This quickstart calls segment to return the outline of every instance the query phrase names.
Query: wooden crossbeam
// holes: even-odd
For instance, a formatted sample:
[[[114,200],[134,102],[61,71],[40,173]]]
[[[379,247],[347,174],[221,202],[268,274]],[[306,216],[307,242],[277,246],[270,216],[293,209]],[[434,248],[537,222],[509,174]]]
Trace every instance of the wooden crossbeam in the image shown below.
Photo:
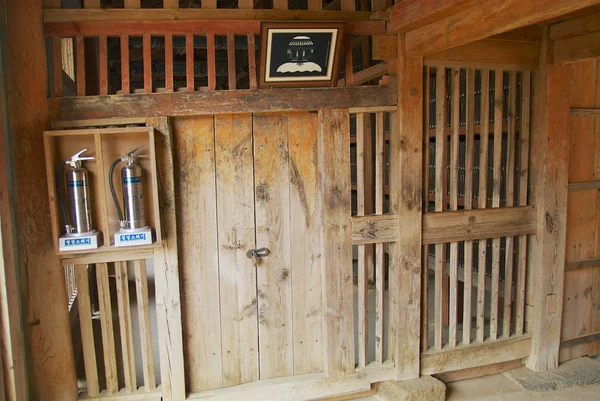
[[[396,88],[381,86],[363,86],[348,88],[323,88],[299,89],[289,88],[272,90],[268,89],[194,92],[183,92],[103,96],[69,97],[49,100],[52,121],[59,121],[106,118],[123,118],[144,116],[153,117],[234,113],[244,113],[323,109],[361,107],[389,106],[397,103]]]
[[[487,0],[482,2],[477,2],[461,9],[457,12],[406,33],[406,50],[408,55],[426,55],[441,51],[508,31],[554,18],[592,6],[600,4],[600,0],[584,0],[575,2],[571,0]],[[395,23],[392,16],[391,27]]]
[[[388,32],[405,32],[427,24],[445,16],[453,14],[466,7],[472,1],[464,0],[406,0],[396,3],[390,10],[390,22],[388,28]]]
[[[554,42],[554,63],[570,63],[592,59],[600,59],[600,31],[586,34],[569,38],[558,40]]]
[[[549,32],[549,38],[552,40],[558,40],[600,31],[600,12],[595,12],[562,21],[551,25]]]

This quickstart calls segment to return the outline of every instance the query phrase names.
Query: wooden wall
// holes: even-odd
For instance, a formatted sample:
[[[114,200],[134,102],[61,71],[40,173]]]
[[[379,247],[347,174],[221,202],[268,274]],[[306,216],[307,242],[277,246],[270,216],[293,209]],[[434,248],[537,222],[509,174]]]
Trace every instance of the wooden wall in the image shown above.
[[[600,118],[591,116],[570,116],[570,154],[568,170],[569,187],[567,219],[566,260],[563,315],[560,356],[561,361],[572,359],[582,355],[594,355],[600,353],[600,341],[598,335],[600,331],[600,191],[597,184],[600,180]],[[591,60],[572,64],[573,74],[570,89],[570,100],[571,108],[600,108],[600,61]],[[596,181],[595,187],[590,182]],[[597,341],[583,341],[594,339]]]

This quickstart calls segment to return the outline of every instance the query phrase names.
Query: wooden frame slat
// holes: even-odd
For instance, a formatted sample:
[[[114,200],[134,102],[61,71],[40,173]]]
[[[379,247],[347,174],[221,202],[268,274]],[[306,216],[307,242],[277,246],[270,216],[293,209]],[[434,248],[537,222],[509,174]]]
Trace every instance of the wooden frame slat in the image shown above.
[[[364,368],[368,362],[368,277],[365,245],[358,245],[358,340],[358,368]],[[356,113],[356,143],[357,165],[357,216],[364,216],[365,212],[365,166],[364,121],[365,113]]]
[[[345,67],[345,74],[344,78],[345,86],[354,86],[354,80],[353,61],[352,54],[353,42],[351,34],[346,34],[345,37],[344,47]]]
[[[129,9],[140,9],[141,7],[141,0],[124,0],[124,8]]]
[[[194,34],[187,34],[186,37],[186,87],[188,91],[194,91],[195,87],[194,57]]]
[[[451,143],[450,178],[450,210],[454,211],[458,209],[458,184],[459,162],[459,139],[460,117],[460,69],[453,68],[451,75],[451,87],[452,95],[451,99],[452,103],[451,107],[452,117],[451,123],[452,129]],[[457,340],[456,336],[458,311],[457,305],[458,299],[458,242],[450,242],[449,301],[449,337],[448,344],[451,348],[456,347]]]
[[[232,90],[236,89],[237,81],[236,67],[235,52],[235,36],[232,32],[227,35],[227,51],[228,73],[228,89]]]
[[[98,46],[99,62],[99,95],[107,95],[109,90],[108,64],[107,36],[102,34],[99,38]]]
[[[256,55],[256,50],[255,35],[256,34],[252,33],[247,35],[248,45],[248,52],[249,72],[248,70],[249,76],[249,85],[250,89],[255,89],[258,87],[257,80]]]
[[[507,151],[506,186],[506,206],[510,207],[514,206],[514,189],[516,154],[516,123],[517,75],[515,71],[509,71],[508,122]],[[513,301],[513,271],[514,249],[514,237],[506,236],[505,257],[505,275],[504,298],[503,326],[502,337],[509,337],[511,329],[511,316]]]
[[[75,270],[77,286],[77,296],[81,333],[87,389],[88,396],[97,396],[99,393],[98,371],[97,367],[96,353],[92,320],[90,296],[89,290],[88,269],[88,265],[76,265]]]
[[[500,193],[502,177],[502,173],[501,169],[502,163],[502,134],[503,92],[503,71],[499,70],[495,70],[494,113],[494,126],[493,167],[493,184],[492,207],[496,208],[500,207]],[[490,338],[496,341],[498,334],[499,303],[500,259],[500,238],[496,237],[492,241],[492,275],[490,317]]]
[[[174,91],[173,70],[173,34],[165,34],[164,39],[165,61],[165,89],[168,93]]]
[[[436,71],[436,159],[435,163],[436,167],[435,174],[435,208],[436,212],[441,212],[445,209],[444,204],[444,196],[446,192],[445,181],[446,172],[445,143],[446,139],[444,133],[446,109],[446,77],[445,68],[438,68]],[[437,349],[442,349],[443,333],[443,300],[442,300],[444,273],[445,255],[445,246],[442,244],[436,244],[435,249],[435,308],[434,327],[435,331],[434,340],[434,344]]]
[[[130,60],[129,51],[129,36],[125,35],[121,35],[120,37],[121,71],[121,92],[124,94],[130,94],[130,73],[129,58]]]
[[[86,80],[85,61],[85,55],[84,38],[81,36],[75,36],[76,62],[76,76],[77,96],[85,96],[86,92],[86,85],[85,78]]]
[[[143,34],[143,53],[144,75],[144,93],[152,93],[153,91],[152,61],[151,36],[150,34]]]
[[[84,0],[84,8],[88,9],[92,9],[94,8],[99,9],[101,6],[101,0]]]
[[[375,267],[376,299],[375,338],[375,359],[377,363],[383,363],[384,359],[384,284],[385,277],[384,264],[384,243],[379,243],[375,245]],[[376,112],[375,139],[375,213],[379,215],[383,214],[384,198],[384,112]]]
[[[527,204],[528,180],[529,167],[530,107],[531,83],[531,72],[523,72],[522,79],[522,99],[521,126],[519,136],[520,141],[519,166],[519,205],[523,206]],[[516,314],[515,331],[516,335],[522,335],[524,331],[525,298],[527,258],[527,237],[523,235],[518,237],[518,265],[516,299]]]
[[[142,369],[144,380],[144,386],[147,391],[153,391],[156,387],[155,372],[150,317],[150,310],[146,266],[145,259],[133,261],[136,290],[140,337],[140,342],[142,362]]]
[[[489,70],[483,69],[481,72],[481,109],[480,122],[481,126],[480,143],[479,185],[478,206],[479,209],[485,209],[487,205],[488,148],[489,136]],[[477,316],[476,333],[476,338],[478,342],[483,342],[485,335],[485,281],[487,261],[487,240],[479,241],[478,248],[479,257],[478,264]]]
[[[273,0],[273,9],[285,10],[288,9],[288,0]]]
[[[53,73],[54,97],[63,97],[63,79],[62,56],[62,42],[60,37],[53,37],[52,40]]]
[[[127,266],[127,262],[115,262],[115,271],[116,287],[118,310],[119,323],[121,342],[121,348],[125,386],[128,391],[132,392],[137,389],[136,376],[136,370],[132,326],[130,306],[129,289]]]
[[[216,90],[216,65],[215,42],[215,35],[211,33],[207,34],[207,61],[208,83],[208,90]]]
[[[107,389],[108,394],[115,394],[118,390],[118,380],[114,336],[114,330],[112,317],[111,298],[108,274],[108,266],[106,263],[96,264],[96,273],[100,314],[104,360]]]
[[[163,0],[163,8],[166,9],[175,9],[179,8],[179,0]]]
[[[474,146],[475,94],[475,72],[473,68],[467,68],[466,73],[466,116],[465,155],[465,175],[464,210],[471,210],[473,205],[473,188]],[[462,341],[463,345],[468,345],[471,341],[472,294],[473,282],[473,240],[465,240],[464,245],[464,286],[463,309],[463,337]]]
[[[424,66],[424,87],[423,94],[424,100],[423,104],[424,110],[423,133],[423,192],[422,190],[423,204],[422,209],[425,214],[428,210],[429,204],[429,189],[430,185],[429,178],[429,150],[430,142],[429,138],[430,116],[430,66]],[[421,320],[421,348],[422,352],[427,351],[429,340],[429,304],[428,300],[429,292],[429,258],[428,245],[422,246],[422,292],[421,301],[422,305]]]

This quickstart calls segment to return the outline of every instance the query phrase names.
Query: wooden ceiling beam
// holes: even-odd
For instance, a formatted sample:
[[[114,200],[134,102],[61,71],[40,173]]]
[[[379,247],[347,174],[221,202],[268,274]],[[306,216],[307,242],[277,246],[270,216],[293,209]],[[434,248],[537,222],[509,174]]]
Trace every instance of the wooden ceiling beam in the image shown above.
[[[551,25],[550,27],[549,36],[551,40],[559,40],[581,35],[600,31],[600,11],[598,12],[592,13],[569,19]]]
[[[222,20],[281,20],[285,21],[294,20],[325,21],[368,21],[373,13],[361,11],[330,11],[263,9],[138,9],[134,10],[128,9],[43,9],[43,15],[44,23],[53,23],[94,21],[186,21],[211,20],[215,21]]]
[[[505,32],[551,19],[589,7],[600,4],[600,0],[485,0],[481,2],[471,4],[457,12],[429,24],[410,31],[406,33],[406,53],[411,56],[423,56],[442,51]]]
[[[594,59],[600,59],[600,32],[591,33],[554,41],[554,63],[557,64],[578,62],[578,61]]]
[[[389,9],[390,13],[390,21],[388,27],[388,32],[391,33],[405,32],[428,24],[446,16],[457,13],[474,1],[468,0],[401,0]]]

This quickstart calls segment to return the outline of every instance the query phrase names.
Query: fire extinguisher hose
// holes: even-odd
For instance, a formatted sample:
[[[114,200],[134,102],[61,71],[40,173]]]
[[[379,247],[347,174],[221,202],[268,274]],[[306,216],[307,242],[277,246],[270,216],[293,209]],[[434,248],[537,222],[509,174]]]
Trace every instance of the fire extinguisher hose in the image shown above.
[[[63,162],[57,167],[55,175],[55,182],[56,192],[59,204],[61,209],[63,220],[65,225],[69,225],[70,223],[67,217],[67,215],[63,197],[62,192],[63,185],[61,185],[62,181],[62,170],[64,166],[68,164],[68,162]]]
[[[119,220],[121,222],[123,221],[123,217],[119,202],[115,191],[113,180],[113,174],[116,167],[121,161],[121,157],[112,162],[109,172],[109,185],[112,197],[115,204]]]

